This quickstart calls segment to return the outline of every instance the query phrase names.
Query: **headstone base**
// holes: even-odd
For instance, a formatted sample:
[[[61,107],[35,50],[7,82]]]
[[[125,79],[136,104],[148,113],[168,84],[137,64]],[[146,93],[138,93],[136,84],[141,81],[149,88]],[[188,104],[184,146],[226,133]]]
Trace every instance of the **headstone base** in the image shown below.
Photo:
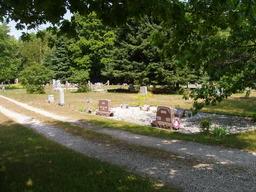
[[[171,123],[169,123],[161,121],[156,121],[156,120],[151,123],[151,124],[153,127],[157,127],[167,129],[172,129],[173,128],[173,124]]]
[[[111,112],[97,111],[96,110],[96,115],[103,116],[113,116],[113,113]]]

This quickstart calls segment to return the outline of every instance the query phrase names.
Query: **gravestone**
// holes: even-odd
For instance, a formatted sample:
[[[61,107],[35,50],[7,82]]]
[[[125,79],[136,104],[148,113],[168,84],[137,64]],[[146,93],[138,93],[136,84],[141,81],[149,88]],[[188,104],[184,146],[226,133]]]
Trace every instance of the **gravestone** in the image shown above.
[[[64,104],[65,106],[64,97],[64,90],[63,89],[59,89],[59,105],[63,106]]]
[[[18,78],[17,77],[14,81],[14,85],[15,83],[17,85],[19,82]]]
[[[52,79],[52,85],[55,90],[56,87],[56,80],[54,79]]]
[[[156,118],[157,119],[150,124],[153,126],[154,126],[162,128],[171,128],[173,127],[172,123],[174,118],[174,109],[166,106],[159,106],[157,109]]]
[[[113,112],[111,112],[111,101],[109,100],[101,99],[103,100],[99,100],[98,107],[99,105],[99,110],[96,111],[96,115],[108,116],[112,116],[113,114]]]
[[[130,84],[128,88],[129,91],[135,91],[135,88],[133,84]]]
[[[68,87],[66,88],[70,87],[70,83],[67,81],[65,81],[65,87]]]
[[[54,95],[48,95],[48,102],[50,103],[54,103]]]
[[[140,89],[140,95],[145,96],[147,96],[147,87],[145,86],[141,86]]]
[[[56,88],[61,88],[61,84],[60,80],[57,80],[56,83]]]

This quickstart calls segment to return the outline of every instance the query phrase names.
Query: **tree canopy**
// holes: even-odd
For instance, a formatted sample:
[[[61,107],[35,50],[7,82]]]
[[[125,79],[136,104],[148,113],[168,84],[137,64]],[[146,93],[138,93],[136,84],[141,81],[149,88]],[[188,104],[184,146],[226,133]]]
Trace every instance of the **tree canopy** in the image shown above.
[[[18,51],[19,45],[17,41],[12,37],[11,37],[8,35],[9,29],[7,25],[5,24],[1,25],[0,26],[0,81],[4,81],[8,82],[13,79],[16,78],[18,71],[19,66],[20,64],[20,60],[18,57]]]
[[[177,61],[183,69],[189,69],[202,70],[210,76],[209,83],[204,85],[202,89],[196,90],[190,94],[196,100],[203,99],[203,103],[195,105],[198,107],[219,101],[238,90],[242,90],[248,87],[255,88],[255,84],[256,64],[255,60],[256,48],[256,2],[253,0],[188,0],[184,1],[178,0],[84,0],[77,1],[73,0],[21,0],[17,1],[5,0],[0,0],[0,17],[1,21],[5,21],[14,20],[18,23],[16,27],[22,30],[25,26],[32,28],[48,22],[57,26],[61,26],[62,31],[70,31],[77,32],[75,26],[72,22],[75,18],[69,21],[63,19],[64,14],[69,11],[73,14],[78,13],[82,16],[87,16],[91,13],[95,12],[97,16],[105,24],[116,26],[124,24],[131,19],[141,19],[148,15],[161,21],[161,30],[155,31],[152,35],[153,42],[162,52],[166,58]],[[225,90],[222,95],[216,95],[216,88]]]

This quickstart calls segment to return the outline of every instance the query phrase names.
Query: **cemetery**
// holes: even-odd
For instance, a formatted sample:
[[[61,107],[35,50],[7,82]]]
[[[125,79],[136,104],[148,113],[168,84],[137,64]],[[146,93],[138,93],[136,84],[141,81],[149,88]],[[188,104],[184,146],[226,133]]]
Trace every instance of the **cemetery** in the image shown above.
[[[256,17],[255,0],[237,1],[204,1],[196,0],[190,1],[149,0],[145,1],[123,0],[40,1],[36,0],[16,1],[0,0],[0,45],[1,49],[0,60],[0,191],[83,191],[108,192],[123,191],[160,192],[172,191],[183,192],[220,191],[249,192],[256,191],[256,77]]]
[[[192,115],[192,111],[190,111],[192,104],[191,100],[183,100],[181,95],[153,95],[145,86],[137,87],[138,92],[134,93],[134,88],[130,94],[128,91],[131,86],[123,85],[122,89],[127,90],[127,92],[108,92],[108,89],[120,89],[120,85],[105,85],[102,83],[96,83],[95,85],[90,82],[91,91],[87,93],[75,93],[75,85],[60,84],[59,80],[53,80],[47,91],[48,97],[46,101],[50,104],[45,106],[45,103],[39,102],[37,104],[42,107],[49,107],[57,113],[62,112],[62,109],[58,110],[57,104],[63,108],[65,108],[64,112],[75,113],[77,112],[92,115],[96,118],[101,118],[102,122],[106,118],[145,126],[149,126],[153,128],[159,128],[168,131],[189,134],[197,134],[201,132],[200,122],[210,117],[212,123],[211,127],[224,128],[226,129],[227,134],[250,131],[255,129],[255,122],[249,117],[245,117],[237,111],[234,114],[231,110],[229,114],[227,114],[220,112],[226,109],[220,106],[219,112],[217,107],[209,107],[199,112],[195,115]],[[250,102],[242,99],[241,95],[233,97],[236,99],[239,98],[243,102]],[[252,95],[256,93],[253,90]],[[66,88],[73,88],[71,89],[64,89]],[[253,96],[251,98],[253,101]]]

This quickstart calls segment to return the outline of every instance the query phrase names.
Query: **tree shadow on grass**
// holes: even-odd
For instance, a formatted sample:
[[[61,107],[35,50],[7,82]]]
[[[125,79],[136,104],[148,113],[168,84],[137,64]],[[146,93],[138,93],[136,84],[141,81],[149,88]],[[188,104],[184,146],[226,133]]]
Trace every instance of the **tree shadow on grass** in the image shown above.
[[[1,159],[0,166],[0,188],[4,191],[100,191],[112,191],[136,191],[180,191],[179,189],[166,186],[164,184],[160,187],[156,188],[156,183],[152,182],[147,179],[108,163],[104,163],[96,159],[85,156],[47,139],[41,135],[35,132],[30,129],[10,121],[0,123],[0,155]],[[57,121],[52,124],[59,124]]]

